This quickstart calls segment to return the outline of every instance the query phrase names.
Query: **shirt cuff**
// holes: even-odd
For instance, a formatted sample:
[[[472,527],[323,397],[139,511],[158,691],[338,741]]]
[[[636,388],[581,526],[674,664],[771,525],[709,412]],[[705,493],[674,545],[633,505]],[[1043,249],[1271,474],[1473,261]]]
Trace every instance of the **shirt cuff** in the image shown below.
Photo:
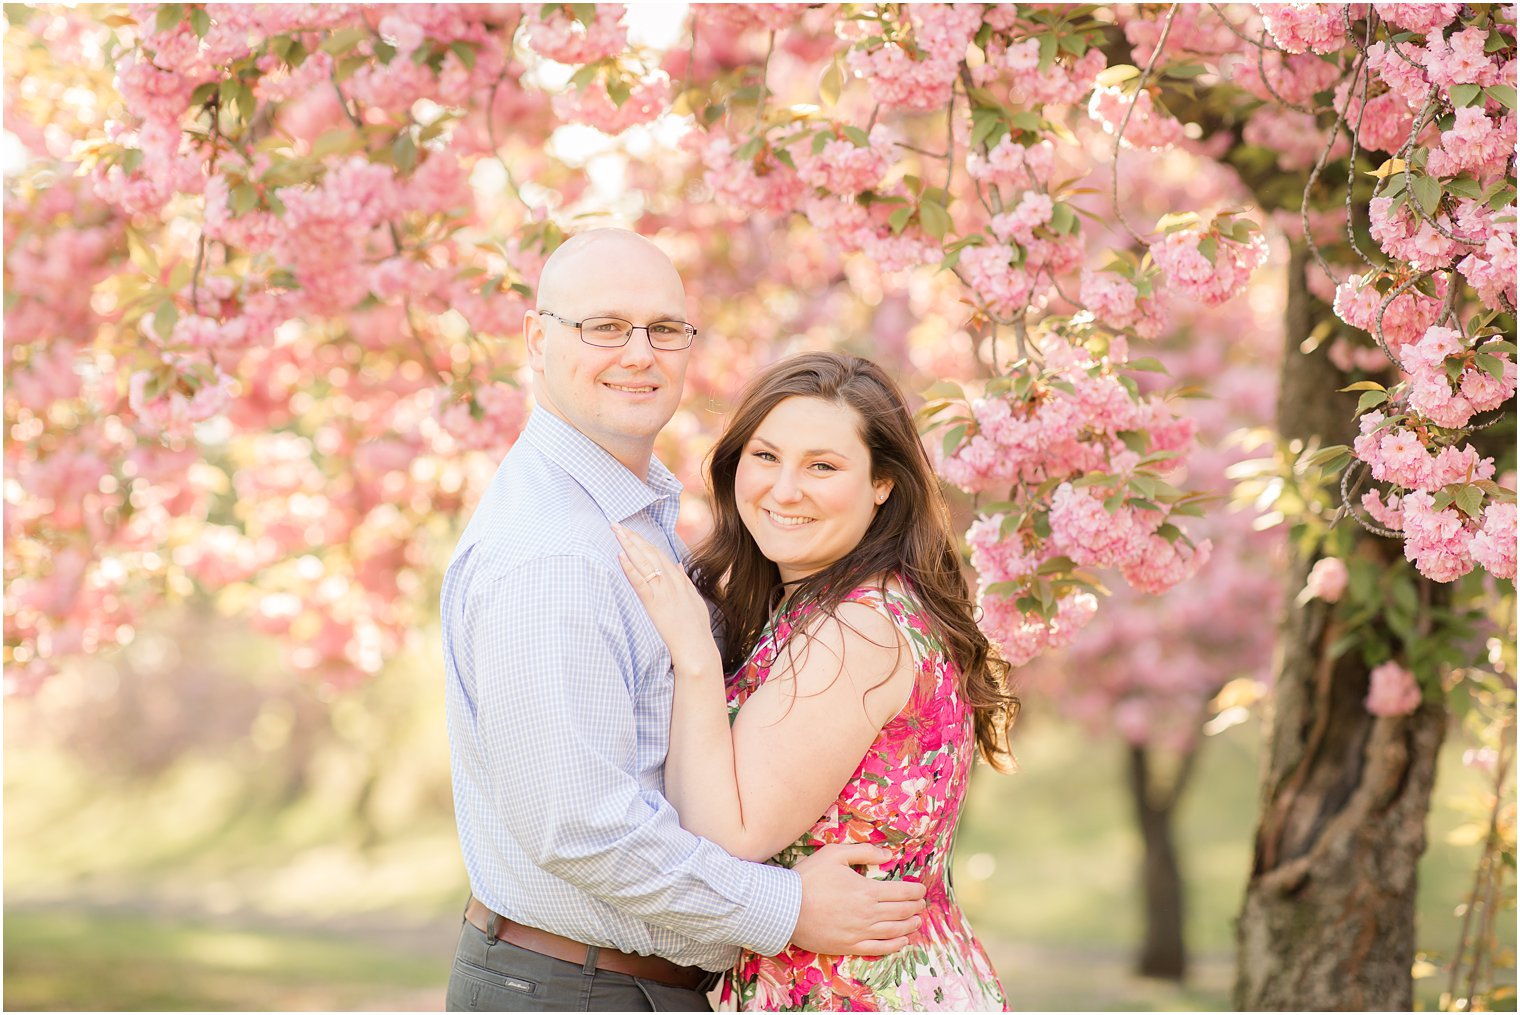
[[[788,868],[756,864],[755,869],[755,900],[746,913],[752,922],[749,938],[739,942],[742,947],[761,955],[769,956],[777,954],[787,946],[795,930],[802,900],[801,879],[798,873]]]

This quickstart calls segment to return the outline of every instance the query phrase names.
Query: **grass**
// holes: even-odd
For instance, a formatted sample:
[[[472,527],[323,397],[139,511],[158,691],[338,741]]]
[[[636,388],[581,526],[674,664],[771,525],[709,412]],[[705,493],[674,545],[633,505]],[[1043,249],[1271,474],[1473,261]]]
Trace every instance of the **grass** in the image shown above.
[[[370,804],[395,791],[383,824],[358,831],[355,787],[374,757],[327,743],[306,792],[295,805],[272,811],[248,806],[251,755],[239,747],[182,760],[152,783],[110,782],[78,763],[64,742],[52,745],[13,735],[21,710],[7,714],[5,809],[5,1002],[12,1009],[59,1010],[436,1009],[440,1006],[466,888],[447,802],[446,746],[428,669],[421,666],[409,681],[354,693],[392,696],[406,704],[406,734],[359,728],[396,763]],[[1226,1010],[1234,974],[1234,919],[1243,895],[1255,822],[1259,729],[1248,723],[1210,739],[1179,813],[1177,836],[1187,888],[1186,927],[1192,962],[1186,985],[1144,980],[1130,972],[1142,924],[1139,882],[1140,846],[1124,782],[1125,751],[1031,709],[1019,732],[1020,773],[1009,777],[981,769],[974,781],[954,864],[956,889],[1018,1010]],[[1459,924],[1451,912],[1469,887],[1477,846],[1460,842],[1468,818],[1451,800],[1476,778],[1460,765],[1461,744],[1452,742],[1443,753],[1420,880],[1418,940],[1438,961],[1454,947]],[[1420,981],[1421,1006],[1432,1009],[1441,981]],[[357,712],[376,707],[362,696],[350,704]],[[1500,921],[1512,951],[1513,918]]]
[[[1248,876],[1255,825],[1260,730],[1256,722],[1237,726],[1208,741],[1177,816],[1177,841],[1185,880],[1185,931],[1193,970],[1187,985],[1181,987],[1135,977],[1131,972],[1144,920],[1140,884],[1141,845],[1124,782],[1125,748],[1120,743],[1088,740],[1076,728],[1048,721],[1030,723],[1019,730],[1020,773],[1008,777],[982,768],[974,781],[957,848],[955,879],[957,894],[987,945],[1016,1009],[1033,1010],[1228,1010],[1234,975],[1236,919]],[[1453,952],[1460,926],[1453,912],[1469,888],[1479,849],[1461,834],[1470,819],[1453,799],[1480,787],[1479,779],[1461,765],[1461,745],[1453,740],[1443,749],[1427,832],[1429,844],[1420,866],[1417,918],[1417,947],[1437,961]],[[1434,1010],[1444,977],[1417,980],[1417,1004]],[[1513,913],[1500,918],[1500,935],[1511,955],[1516,944]],[[1513,966],[1503,972],[1514,983]]]
[[[73,910],[5,914],[5,1000],[8,1010],[234,1010],[357,1010],[397,1007],[394,1002],[414,997],[418,1005],[435,1008],[441,1004],[440,970],[448,972],[435,956],[419,957],[400,950],[378,949],[363,939],[350,940],[283,929],[234,929],[189,921]]]

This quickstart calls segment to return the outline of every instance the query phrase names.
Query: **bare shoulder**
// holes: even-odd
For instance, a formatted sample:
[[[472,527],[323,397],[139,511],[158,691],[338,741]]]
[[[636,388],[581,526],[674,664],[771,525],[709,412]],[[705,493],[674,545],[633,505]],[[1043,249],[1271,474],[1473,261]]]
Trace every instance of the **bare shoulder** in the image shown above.
[[[875,602],[852,600],[839,604],[832,612],[815,618],[788,642],[780,664],[772,673],[772,681],[779,677],[799,696],[851,700],[863,704],[872,725],[878,728],[898,712],[912,691],[913,655],[892,617]]]

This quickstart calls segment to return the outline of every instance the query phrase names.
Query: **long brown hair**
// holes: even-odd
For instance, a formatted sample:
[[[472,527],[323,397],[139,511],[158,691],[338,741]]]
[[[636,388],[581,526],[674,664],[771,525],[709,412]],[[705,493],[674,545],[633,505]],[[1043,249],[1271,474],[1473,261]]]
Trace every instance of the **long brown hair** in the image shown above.
[[[879,508],[859,544],[837,562],[792,584],[791,604],[814,603],[823,616],[830,616],[852,590],[897,574],[928,615],[931,626],[960,671],[960,694],[974,710],[975,735],[982,756],[1002,768],[1007,736],[1020,705],[1007,686],[1008,664],[996,655],[975,622],[975,608],[965,584],[944,498],[900,389],[879,366],[847,353],[808,353],[782,360],[749,384],[709,458],[708,469],[715,523],[713,532],[695,551],[688,566],[699,589],[717,607],[725,633],[725,667],[731,670],[741,664],[757,642],[783,590],[778,567],[764,556],[740,518],[735,499],[735,475],[747,443],[770,412],[787,397],[810,397],[850,407],[858,416],[861,439],[870,452],[872,481],[892,480],[891,494]]]

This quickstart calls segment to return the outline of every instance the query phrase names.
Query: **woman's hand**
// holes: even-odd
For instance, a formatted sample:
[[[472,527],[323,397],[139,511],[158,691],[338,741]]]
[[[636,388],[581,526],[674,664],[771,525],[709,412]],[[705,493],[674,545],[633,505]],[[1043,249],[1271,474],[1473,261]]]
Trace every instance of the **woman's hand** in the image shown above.
[[[717,674],[721,679],[721,657],[712,636],[707,605],[680,565],[669,560],[647,540],[615,522],[612,527],[623,548],[619,558],[625,574],[670,651],[674,671],[678,678],[689,678],[702,674]]]

